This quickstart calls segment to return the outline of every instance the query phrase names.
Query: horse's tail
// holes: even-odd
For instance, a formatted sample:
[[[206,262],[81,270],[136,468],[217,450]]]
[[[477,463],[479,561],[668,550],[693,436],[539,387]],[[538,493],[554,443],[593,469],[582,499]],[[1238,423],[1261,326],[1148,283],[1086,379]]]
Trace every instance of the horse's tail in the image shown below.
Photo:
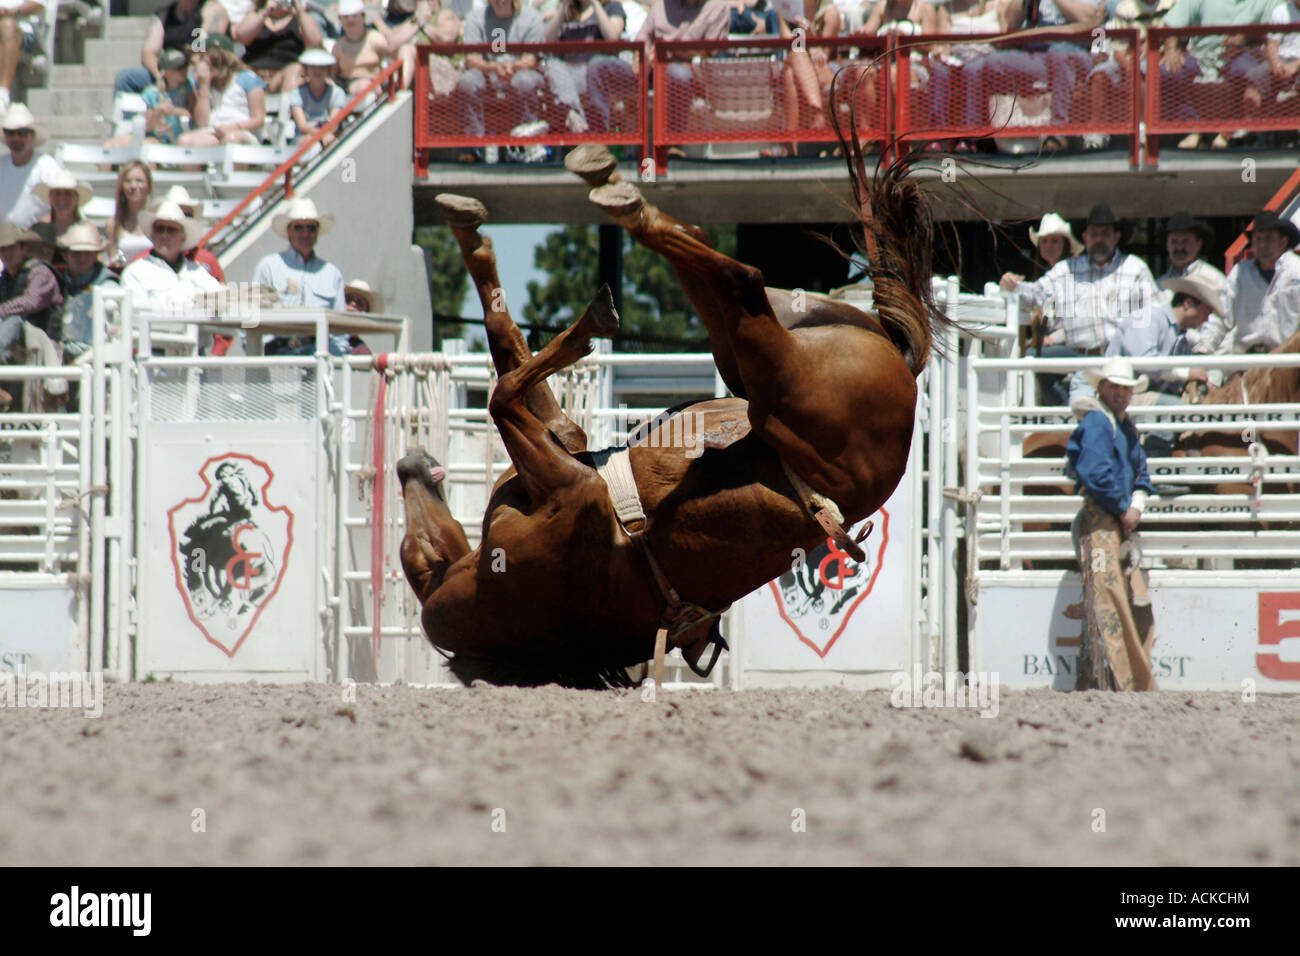
[[[873,308],[885,329],[916,377],[928,363],[935,329],[954,325],[936,304],[931,287],[934,225],[928,203],[915,180],[909,177],[912,161],[905,155],[884,166],[877,162],[874,175],[868,173],[855,117],[850,115],[851,130],[847,137],[840,128],[837,111],[835,129],[845,153],[858,216],[863,230],[861,250],[867,257],[869,274],[873,284]]]

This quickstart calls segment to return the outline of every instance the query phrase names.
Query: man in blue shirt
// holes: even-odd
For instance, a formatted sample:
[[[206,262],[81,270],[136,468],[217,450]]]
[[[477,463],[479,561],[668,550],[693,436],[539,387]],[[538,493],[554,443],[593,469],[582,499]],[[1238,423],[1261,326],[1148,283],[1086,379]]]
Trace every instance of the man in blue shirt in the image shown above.
[[[1076,491],[1083,491],[1084,503],[1072,527],[1083,580],[1084,632],[1076,676],[1076,689],[1155,690],[1150,661],[1155,637],[1153,616],[1139,568],[1126,575],[1123,569],[1123,544],[1137,530],[1148,494],[1155,494],[1136,429],[1126,412],[1135,388],[1145,388],[1145,378],[1135,378],[1129,359],[1115,356],[1098,372],[1086,373],[1098,397],[1078,396],[1070,407],[1081,422],[1070,437],[1067,449],[1068,471],[1076,479]]]
[[[319,238],[329,232],[335,222],[332,215],[319,213],[311,199],[299,197],[289,202],[285,213],[274,217],[272,227],[275,232],[289,240],[290,248],[265,257],[259,262],[253,278],[253,282],[273,288],[278,293],[280,305],[312,307],[345,311],[344,280],[339,268],[315,255],[315,247]],[[298,346],[273,338],[266,344],[266,354],[294,353]],[[331,336],[330,344],[332,354],[348,354],[347,335]]]

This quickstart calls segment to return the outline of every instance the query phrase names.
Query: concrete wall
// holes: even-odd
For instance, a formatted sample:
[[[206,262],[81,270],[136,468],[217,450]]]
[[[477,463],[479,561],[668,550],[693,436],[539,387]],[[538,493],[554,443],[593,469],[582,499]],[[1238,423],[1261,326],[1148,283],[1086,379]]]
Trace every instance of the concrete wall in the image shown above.
[[[300,183],[295,183],[295,195],[311,198],[320,212],[335,215],[335,227],[318,241],[317,254],[340,268],[346,280],[363,279],[383,295],[387,314],[406,316],[410,322],[412,350],[429,350],[432,345],[431,304],[423,250],[411,242],[414,232],[412,201],[412,105],[410,93],[402,93],[392,105],[386,107]],[[263,217],[220,257],[229,281],[249,281],[261,257],[287,248],[287,241],[271,230],[272,216],[282,210],[278,207]]]

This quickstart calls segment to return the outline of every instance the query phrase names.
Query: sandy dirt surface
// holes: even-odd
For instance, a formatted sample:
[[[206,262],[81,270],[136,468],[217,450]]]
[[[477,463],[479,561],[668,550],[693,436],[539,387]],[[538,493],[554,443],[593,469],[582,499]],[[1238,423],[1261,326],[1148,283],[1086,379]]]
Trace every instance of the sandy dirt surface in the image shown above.
[[[1300,865],[1300,699],[1183,692],[1133,695],[1002,692],[998,717],[986,720],[965,709],[892,709],[888,692],[821,690],[664,692],[651,704],[637,690],[586,692],[558,689],[355,687],[355,704],[335,685],[161,685],[108,686],[103,717],[89,720],[78,711],[0,708],[0,863],[88,865],[183,864],[1261,864]]]

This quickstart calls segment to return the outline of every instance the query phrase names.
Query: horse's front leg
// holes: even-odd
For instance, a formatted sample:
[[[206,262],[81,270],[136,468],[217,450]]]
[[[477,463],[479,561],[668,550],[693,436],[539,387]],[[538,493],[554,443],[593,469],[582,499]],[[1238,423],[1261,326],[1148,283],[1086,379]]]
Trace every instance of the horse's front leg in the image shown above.
[[[453,518],[442,493],[441,485],[446,473],[424,450],[416,448],[397,463],[396,470],[403,497],[407,529],[400,547],[400,558],[407,579],[423,606],[441,585],[450,566],[471,551],[462,526]]]
[[[483,308],[489,348],[498,376],[504,376],[533,357],[521,331],[511,317],[499,279],[497,265],[491,240],[477,231],[487,219],[486,208],[476,199],[450,194],[439,194],[435,198],[459,246]],[[587,450],[587,438],[582,428],[565,415],[550,388],[544,385],[530,390],[525,399],[530,410],[552,433],[571,454]]]

